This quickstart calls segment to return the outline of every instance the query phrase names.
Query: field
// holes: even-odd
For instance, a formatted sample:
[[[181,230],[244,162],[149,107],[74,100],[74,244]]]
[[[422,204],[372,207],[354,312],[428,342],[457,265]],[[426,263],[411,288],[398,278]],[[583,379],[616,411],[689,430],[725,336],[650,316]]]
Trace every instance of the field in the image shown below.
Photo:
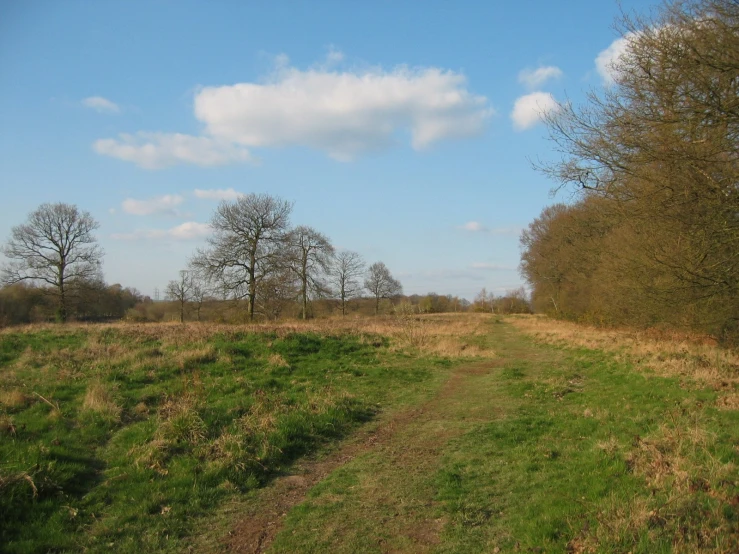
[[[500,318],[482,314],[408,315],[404,316],[248,326],[145,324],[38,326],[6,329],[0,333],[0,550],[7,552],[651,552],[733,552],[739,550],[739,357],[695,337],[671,337],[576,327],[535,317]]]

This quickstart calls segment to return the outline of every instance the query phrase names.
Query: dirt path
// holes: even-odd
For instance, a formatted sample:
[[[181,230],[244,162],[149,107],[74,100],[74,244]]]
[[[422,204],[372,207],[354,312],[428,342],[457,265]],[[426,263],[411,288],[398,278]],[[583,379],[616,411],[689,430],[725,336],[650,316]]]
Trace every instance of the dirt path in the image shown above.
[[[500,366],[501,361],[494,360],[458,366],[434,397],[421,405],[394,414],[372,428],[362,430],[334,452],[318,460],[306,460],[294,466],[292,474],[275,479],[269,486],[261,490],[241,520],[232,530],[226,542],[230,553],[259,553],[267,550],[282,527],[284,519],[289,510],[305,500],[307,492],[333,472],[358,457],[373,453],[392,460],[396,467],[402,467],[415,474],[428,472],[449,440],[463,431],[463,425],[438,426],[430,433],[418,432],[438,420],[441,414],[448,414],[449,408],[458,404],[468,396],[468,383],[471,377],[484,375]],[[435,544],[440,522],[433,522],[419,527],[415,525],[406,531],[420,543]],[[413,440],[407,440],[407,434],[414,435]],[[466,414],[463,418],[474,417],[474,414]]]

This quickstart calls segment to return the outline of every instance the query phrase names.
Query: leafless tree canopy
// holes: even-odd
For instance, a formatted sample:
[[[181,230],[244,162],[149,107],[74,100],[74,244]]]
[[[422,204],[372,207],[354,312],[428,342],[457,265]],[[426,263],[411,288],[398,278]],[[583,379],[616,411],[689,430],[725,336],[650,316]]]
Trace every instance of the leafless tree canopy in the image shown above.
[[[345,250],[338,252],[334,258],[331,268],[331,278],[341,305],[342,316],[346,314],[346,304],[347,300],[359,296],[362,291],[362,286],[360,280],[365,270],[365,263],[360,254],[352,251]]]
[[[42,205],[29,215],[27,222],[12,229],[9,241],[4,245],[2,252],[11,261],[2,268],[2,278],[5,285],[25,281],[38,282],[49,286],[48,290],[58,297],[58,317],[62,322],[67,319],[69,297],[73,283],[82,283],[99,277],[103,253],[92,233],[100,226],[88,212],[80,212],[76,206],[60,203]]]
[[[166,298],[179,304],[180,312],[180,322],[184,322],[185,316],[185,307],[187,303],[193,300],[196,286],[193,276],[186,270],[181,270],[180,275],[178,280],[171,280],[167,285],[165,292]]]
[[[298,281],[300,290],[299,294],[301,305],[301,317],[306,320],[308,316],[308,300],[310,295],[326,296],[330,293],[325,281],[329,270],[332,257],[334,253],[334,249],[327,237],[309,226],[298,226],[287,235],[287,264]]]
[[[534,289],[535,302],[559,313],[613,321],[678,324],[722,334],[738,324],[739,277],[739,3],[733,0],[668,1],[653,19],[625,18],[622,28],[629,48],[614,66],[615,84],[601,94],[591,94],[585,106],[566,105],[548,120],[551,136],[563,156],[559,162],[541,167],[561,186],[579,190],[579,201],[569,206],[556,206],[545,210],[522,237],[523,254],[522,271]]]
[[[214,233],[208,240],[208,248],[197,251],[191,264],[200,270],[226,294],[236,299],[247,298],[249,318],[253,319],[260,284],[278,272],[285,245],[292,204],[281,199],[264,194],[248,194],[232,202],[224,201],[218,207],[211,220]]]
[[[365,287],[372,295],[375,299],[375,314],[379,314],[379,307],[380,299],[384,298],[388,298],[402,294],[402,284],[392,276],[389,270],[383,262],[376,262],[369,267],[367,273],[365,281]]]

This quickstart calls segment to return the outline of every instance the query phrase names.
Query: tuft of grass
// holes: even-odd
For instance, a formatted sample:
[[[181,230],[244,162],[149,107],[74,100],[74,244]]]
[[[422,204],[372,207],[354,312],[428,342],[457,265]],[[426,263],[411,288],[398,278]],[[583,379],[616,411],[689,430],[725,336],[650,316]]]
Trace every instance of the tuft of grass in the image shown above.
[[[288,362],[281,354],[277,353],[273,353],[269,355],[268,361],[269,367],[278,369],[282,368],[289,368],[290,366]]]
[[[13,410],[26,407],[31,400],[29,396],[19,388],[11,388],[9,389],[0,391],[0,405],[9,410]]]
[[[99,415],[108,420],[116,422],[120,420],[122,409],[116,402],[110,388],[103,383],[97,380],[89,383],[82,404],[82,410],[92,412]]]

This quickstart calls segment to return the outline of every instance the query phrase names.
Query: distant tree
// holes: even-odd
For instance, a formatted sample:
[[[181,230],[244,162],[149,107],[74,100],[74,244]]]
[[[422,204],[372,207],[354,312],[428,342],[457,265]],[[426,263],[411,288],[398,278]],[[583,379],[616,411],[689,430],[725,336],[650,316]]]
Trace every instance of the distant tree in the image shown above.
[[[100,226],[89,212],[80,212],[76,206],[61,203],[42,205],[28,216],[27,223],[12,228],[11,237],[2,249],[3,254],[12,261],[2,268],[2,281],[7,284],[29,281],[48,285],[48,289],[57,299],[57,320],[63,322],[67,321],[71,283],[92,280],[99,276],[103,254],[93,233]]]
[[[400,282],[393,278],[389,270],[383,262],[376,262],[369,267],[367,273],[365,281],[365,287],[372,295],[375,299],[375,315],[379,314],[379,306],[381,298],[388,298],[402,294],[402,286]]]
[[[365,263],[360,254],[352,251],[342,250],[334,258],[331,270],[332,281],[340,301],[342,317],[346,312],[346,304],[348,300],[357,296],[361,293],[362,287],[359,280],[365,270]]]
[[[33,321],[33,314],[40,309],[48,298],[40,288],[36,287],[31,283],[21,283],[23,282],[0,288],[0,326],[15,324],[30,323]]]
[[[201,311],[204,303],[212,294],[211,285],[204,273],[195,268],[189,270],[191,285],[191,301],[195,309],[197,322],[201,320]]]
[[[492,311],[492,301],[494,297],[493,293],[488,293],[484,287],[476,296],[473,303],[474,311],[479,312],[483,312]]]
[[[166,299],[179,303],[179,314],[180,322],[184,323],[186,304],[192,300],[195,286],[193,278],[190,271],[184,270],[179,271],[179,279],[169,281],[165,289]]]
[[[199,270],[222,291],[236,299],[247,298],[248,319],[253,320],[257,296],[261,282],[280,270],[292,204],[279,198],[263,194],[251,194],[240,197],[232,202],[224,201],[219,205],[210,222],[215,234],[208,239],[208,248],[197,251],[190,263]]]
[[[498,314],[531,313],[531,307],[525,287],[519,287],[518,289],[512,290],[507,290],[503,296],[497,297],[491,296],[490,300],[491,304],[491,311]]]
[[[308,300],[310,295],[325,296],[329,291],[323,279],[329,271],[334,249],[328,238],[311,227],[305,226],[298,226],[287,235],[288,266],[297,278],[300,289],[299,295],[301,307],[301,317],[305,320],[308,316]]]

